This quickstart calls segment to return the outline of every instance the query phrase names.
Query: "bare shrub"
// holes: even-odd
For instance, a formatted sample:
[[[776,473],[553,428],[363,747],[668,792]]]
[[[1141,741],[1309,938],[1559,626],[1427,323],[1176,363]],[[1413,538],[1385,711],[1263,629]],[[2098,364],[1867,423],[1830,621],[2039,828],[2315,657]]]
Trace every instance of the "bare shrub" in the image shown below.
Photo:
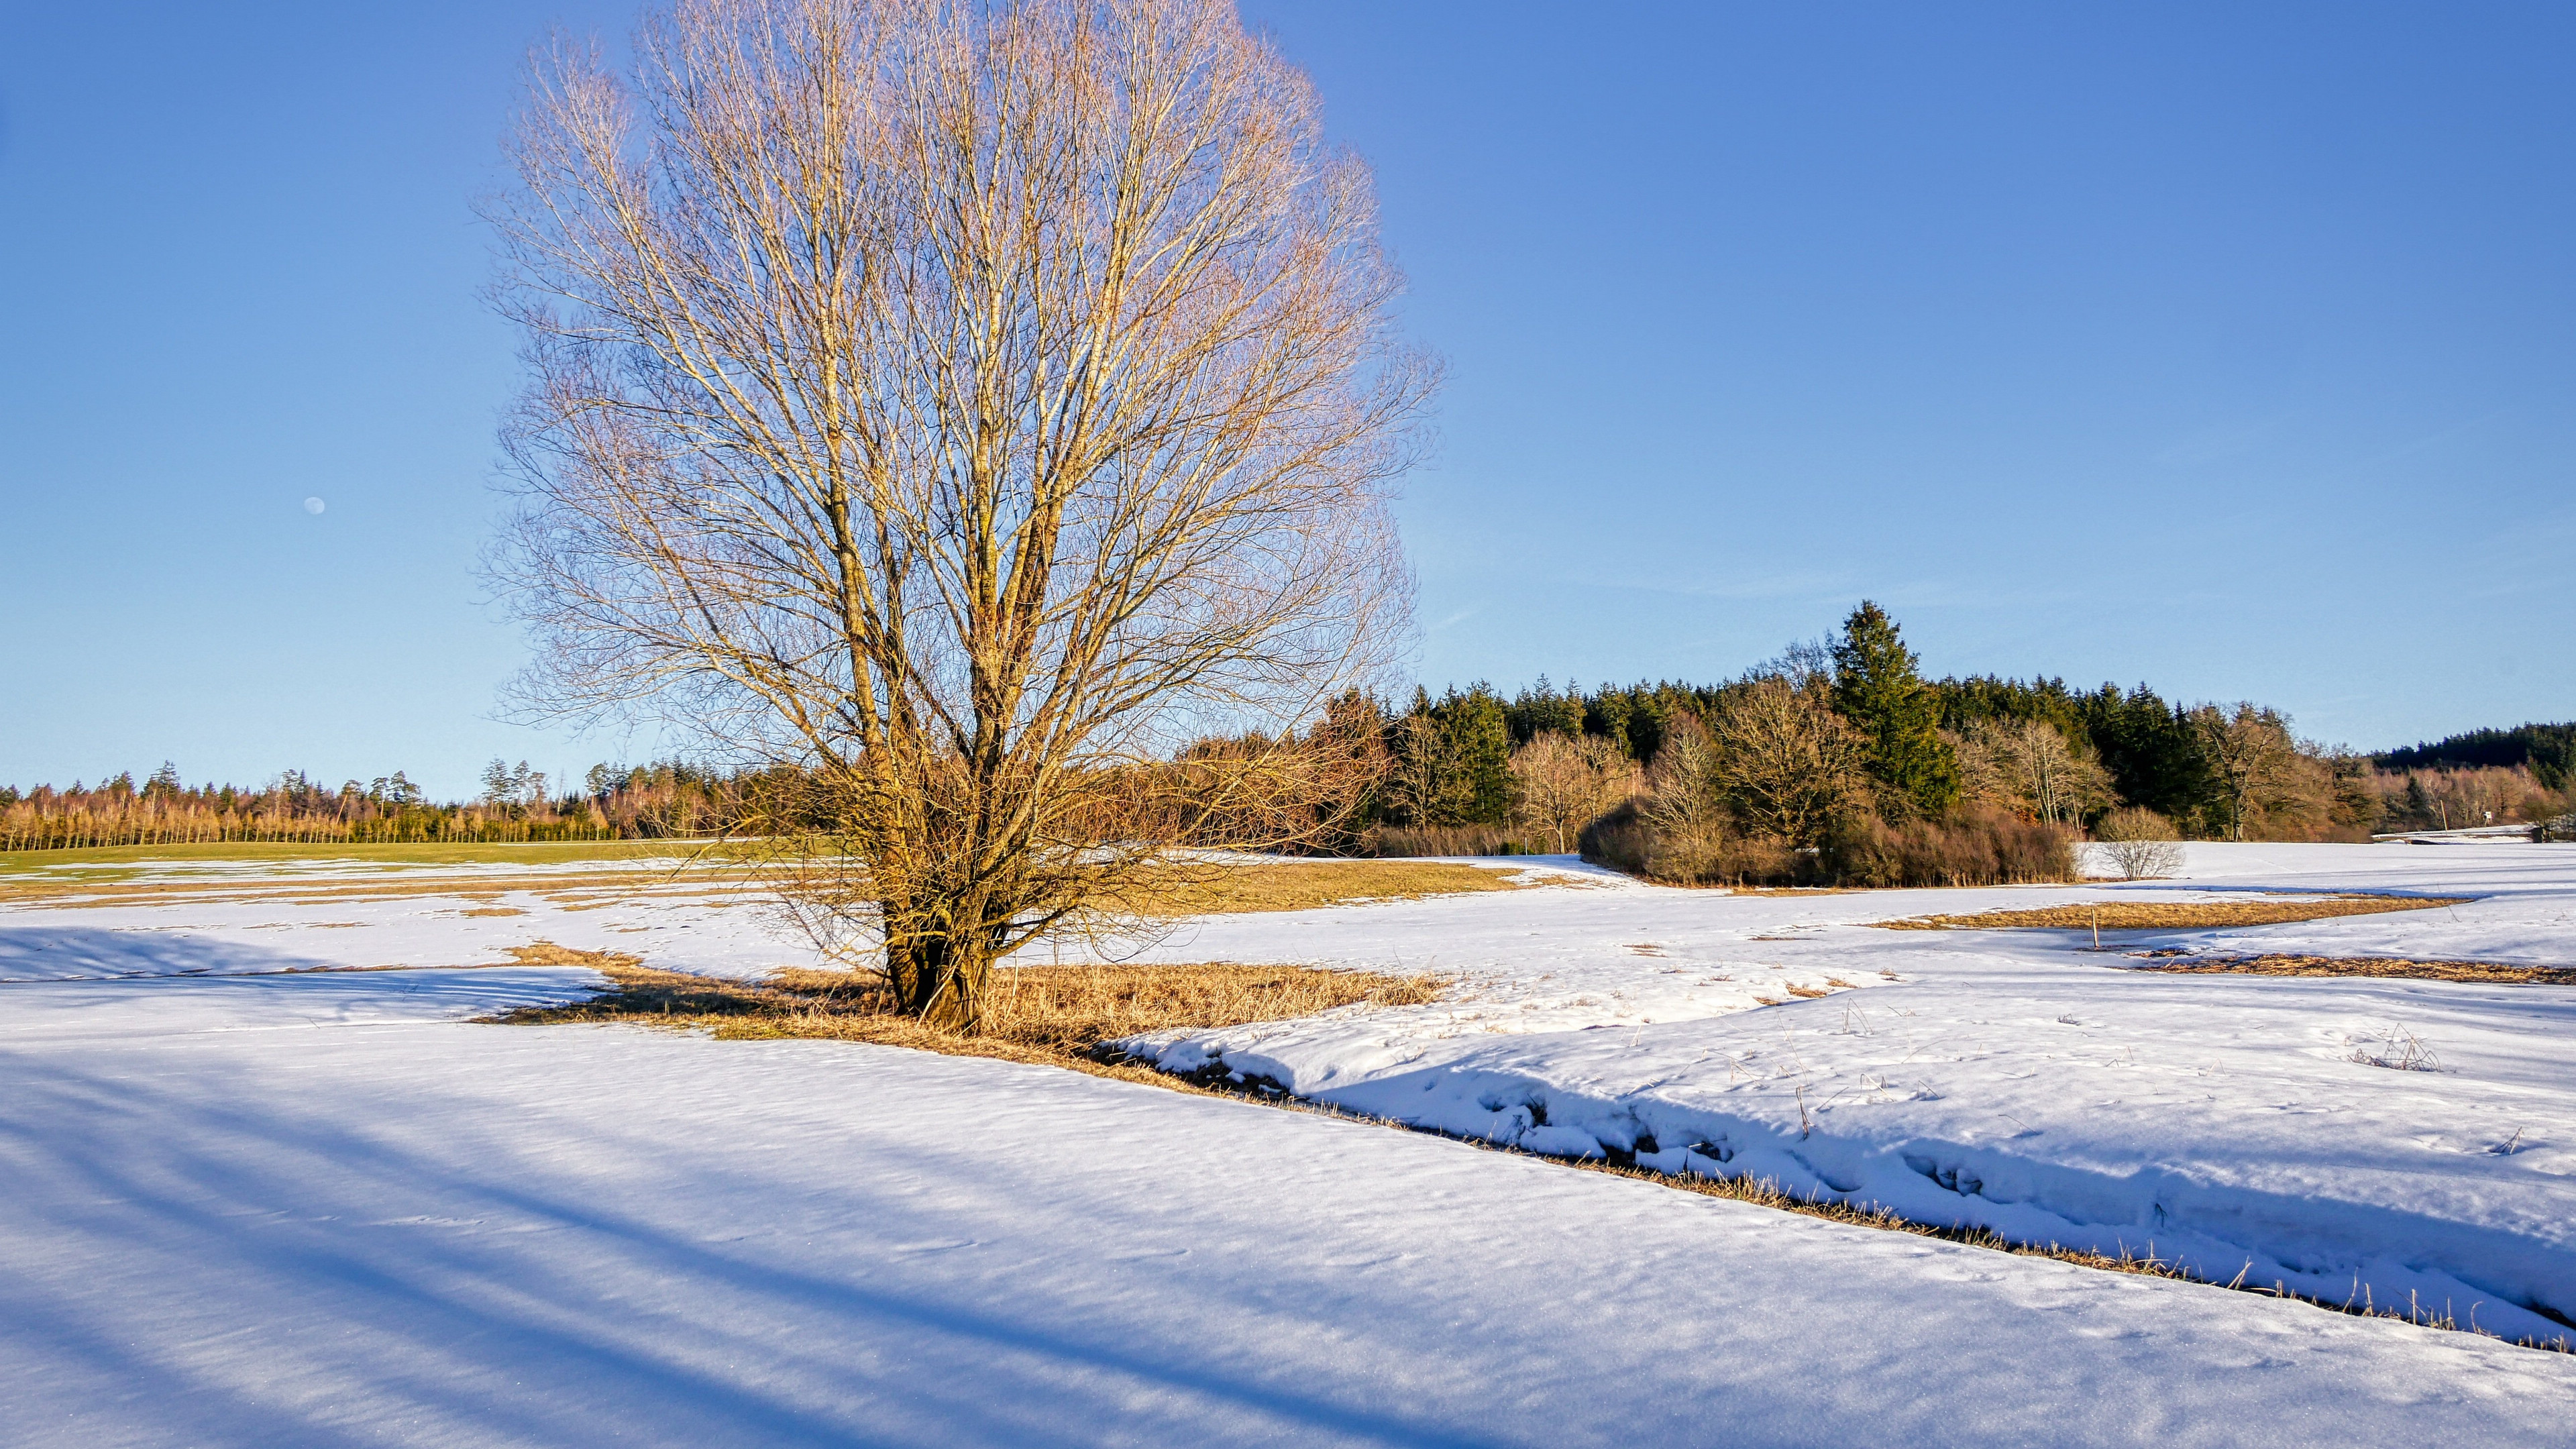
[[[2169,878],[2183,869],[2185,854],[2172,823],[2154,811],[2133,807],[2111,811],[2096,825],[2094,852],[2110,863],[2122,880]]]
[[[1364,831],[1355,848],[1358,854],[1386,858],[1501,856],[1530,853],[1515,833],[1490,825],[1443,826],[1402,826],[1381,824]]]
[[[1636,875],[1652,875],[1647,862],[1655,844],[1655,832],[1643,815],[1645,797],[1641,795],[1614,807],[1585,826],[1578,836],[1578,848],[1584,860]]]
[[[1824,875],[1837,883],[1875,887],[1926,886],[1969,886],[2070,881],[2077,875],[2071,836],[2065,828],[2033,822],[1993,810],[1968,809],[1943,821],[1914,820],[1892,827],[1871,813],[1855,813],[1837,822],[1819,856]]]

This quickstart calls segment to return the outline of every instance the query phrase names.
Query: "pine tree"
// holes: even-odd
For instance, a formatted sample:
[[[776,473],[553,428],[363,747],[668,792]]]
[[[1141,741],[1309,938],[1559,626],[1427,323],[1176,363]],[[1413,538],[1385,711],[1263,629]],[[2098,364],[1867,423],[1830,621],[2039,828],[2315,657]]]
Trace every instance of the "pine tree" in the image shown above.
[[[1511,739],[1503,701],[1481,681],[1462,694],[1451,691],[1433,711],[1439,722],[1446,765],[1457,783],[1457,820],[1445,823],[1502,825],[1510,819],[1513,786],[1508,767]]]
[[[1882,810],[1892,815],[1915,814],[1937,818],[1955,805],[1961,792],[1958,769],[1950,747],[1939,735],[1939,701],[1921,678],[1916,656],[1903,645],[1897,624],[1875,603],[1863,600],[1832,644],[1834,706],[1868,741],[1868,771],[1881,788]]]

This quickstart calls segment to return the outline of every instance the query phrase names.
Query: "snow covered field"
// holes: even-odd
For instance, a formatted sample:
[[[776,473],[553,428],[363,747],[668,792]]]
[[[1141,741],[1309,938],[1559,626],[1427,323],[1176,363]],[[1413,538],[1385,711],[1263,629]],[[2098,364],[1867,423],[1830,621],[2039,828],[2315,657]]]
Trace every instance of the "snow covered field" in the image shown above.
[[[1468,986],[1440,1005],[1163,1037],[1143,1045],[1175,1070],[1225,1064],[1352,1110],[1566,1156],[1634,1151],[1650,1167],[1775,1177],[1790,1189],[1847,1194],[1925,1221],[1982,1225],[2022,1240],[2159,1253],[2223,1281],[2238,1275],[2333,1299],[2420,1305],[2513,1337],[2564,1334],[2576,1308],[2576,988],[2146,973],[2122,949],[2177,945],[2212,954],[2394,955],[2576,967],[2576,846],[2193,846],[2185,884],[2217,889],[2363,890],[2477,896],[2473,904],[2226,931],[2121,933],[2099,954],[2079,931],[1886,931],[1866,923],[1903,916],[2124,898],[2203,899],[2173,884],[1765,897],[1661,890],[1632,884],[1316,912],[1285,925],[1246,918],[1210,921],[1158,950],[1178,956],[1408,964],[1461,974]],[[2420,1041],[2440,1070],[2403,1072],[2358,1061]]]
[[[669,888],[586,892],[519,872],[470,895],[231,894],[0,912],[0,1388],[0,1442],[33,1444],[1108,1443],[2077,1443],[2576,1442],[2576,1358],[2209,1288],[2098,1272],[1772,1212],[1405,1133],[1032,1067],[822,1042],[725,1042],[617,1027],[489,1028],[460,1019],[584,990],[588,971],[499,964],[529,940],[640,952],[651,964],[738,974],[800,958],[753,910]],[[2121,1243],[2385,1301],[2412,1290],[2507,1333],[2576,1307],[2576,1048],[2559,988],[2147,974],[2059,933],[1884,932],[1871,919],[2130,895],[2134,886],[1762,897],[1657,890],[1577,872],[1568,887],[1204,920],[1138,950],[1161,959],[1344,962],[1458,975],[1452,1001],[1163,1040],[1173,1065],[1222,1059],[1355,1109],[1565,1154],[1619,1147],[1655,1164],[1765,1173],[2030,1237]],[[2478,846],[2194,847],[2191,885],[2437,891],[2474,905],[2191,936],[2204,947],[2576,963],[2576,848]],[[2348,1060],[2395,1025],[2431,1044],[2442,1071],[2398,1072]]]

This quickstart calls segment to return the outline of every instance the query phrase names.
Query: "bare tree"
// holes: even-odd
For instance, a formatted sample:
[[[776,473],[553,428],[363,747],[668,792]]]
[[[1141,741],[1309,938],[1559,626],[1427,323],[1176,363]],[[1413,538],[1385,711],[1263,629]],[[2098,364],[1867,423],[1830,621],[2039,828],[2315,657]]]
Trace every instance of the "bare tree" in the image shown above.
[[[1557,853],[1567,852],[1575,833],[1594,818],[1626,798],[1637,788],[1636,768],[1623,751],[1601,736],[1571,736],[1557,730],[1539,733],[1511,754],[1510,767],[1517,793],[1517,813],[1524,822],[1551,835]]]
[[[1712,716],[1710,734],[1717,753],[1725,796],[1737,820],[1752,832],[1801,845],[1814,844],[1830,821],[1866,797],[1866,741],[1830,707],[1820,689],[1798,689],[1780,677],[1758,678],[1728,692]]]
[[[1468,802],[1467,783],[1447,759],[1447,745],[1437,719],[1417,710],[1394,721],[1385,789],[1387,802],[1400,822],[1417,828],[1441,825]]]
[[[1639,809],[1653,840],[1652,870],[1671,879],[1698,880],[1725,848],[1730,822],[1720,755],[1699,717],[1682,711],[1665,722],[1663,741],[1648,770]]]
[[[1036,0],[991,7],[920,0],[684,0],[640,32],[631,79],[568,47],[541,61],[514,152],[520,186],[490,213],[506,248],[505,310],[523,326],[532,380],[508,438],[523,498],[493,565],[541,643],[526,697],[562,712],[651,709],[718,749],[783,765],[763,803],[785,904],[827,944],[882,966],[901,1000],[936,1026],[973,1029],[990,963],[1063,920],[1119,903],[1200,811],[1280,784],[1275,749],[1169,767],[1185,740],[1225,732],[1287,742],[1327,697],[1382,665],[1407,615],[1409,583],[1386,504],[1435,370],[1393,335],[1397,275],[1380,248],[1366,167],[1325,145],[1310,84],[1218,0]]]
[[[1955,742],[1965,798],[2006,807],[2044,823],[2069,823],[2114,799],[2109,774],[2089,753],[2078,751],[2056,727],[2040,720],[1980,720],[1970,723]]]
[[[2203,757],[2229,808],[2229,839],[2242,841],[2247,821],[2268,806],[2292,803],[2301,794],[2301,759],[2280,716],[2243,701],[2227,711],[2212,705],[2197,706],[2188,716]]]

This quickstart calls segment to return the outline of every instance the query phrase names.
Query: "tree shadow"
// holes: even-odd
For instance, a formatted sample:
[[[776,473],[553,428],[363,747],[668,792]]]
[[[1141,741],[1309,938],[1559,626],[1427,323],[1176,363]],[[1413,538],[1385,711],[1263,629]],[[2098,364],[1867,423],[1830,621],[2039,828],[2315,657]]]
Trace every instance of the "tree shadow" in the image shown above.
[[[1270,1360],[1211,1352],[1138,1319],[1135,1287],[995,1282],[991,1265],[933,1260],[959,1225],[940,1205],[990,1162],[912,1162],[896,1191],[859,1181],[823,1213],[896,1248],[865,1273],[849,1273],[846,1242],[803,1263],[761,1231],[766,1194],[811,1185],[745,1175],[739,1156],[665,1150],[666,1176],[641,1185],[634,1168],[656,1160],[649,1131],[547,1141],[537,1172],[503,1112],[463,1119],[459,1110],[502,1105],[441,1087],[421,1107],[460,1127],[453,1145],[429,1146],[416,1126],[379,1131],[370,1112],[400,1113],[405,1090],[301,1099],[276,1091],[278,1074],[198,1061],[182,1072],[137,1072],[130,1051],[105,1062],[42,1050],[0,1054],[0,1159],[12,1183],[10,1220],[0,1224],[0,1359],[12,1380],[61,1386],[0,1405],[0,1439],[16,1415],[81,1409],[98,1437],[273,1445],[378,1442],[387,1434],[481,1443],[1094,1443],[1144,1431],[1358,1443],[1465,1444],[1435,1421],[1367,1408],[1286,1376]],[[737,1216],[732,1233],[709,1234],[710,1199]]]
[[[340,963],[265,946],[163,930],[119,930],[91,927],[0,925],[0,983],[121,979],[158,976],[231,975],[326,969]]]

